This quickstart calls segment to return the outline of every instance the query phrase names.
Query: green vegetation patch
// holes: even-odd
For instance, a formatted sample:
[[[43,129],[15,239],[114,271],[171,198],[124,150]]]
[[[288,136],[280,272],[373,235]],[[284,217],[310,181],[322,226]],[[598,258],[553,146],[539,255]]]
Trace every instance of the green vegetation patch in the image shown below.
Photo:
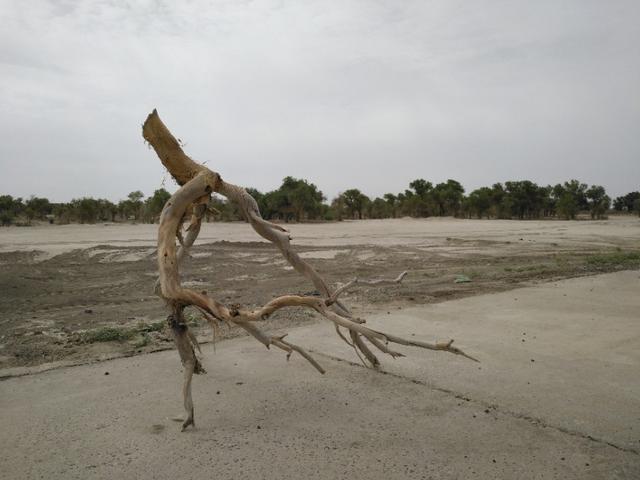
[[[137,331],[147,333],[154,332],[158,332],[163,330],[165,326],[165,321],[158,321],[149,324],[143,323],[145,322],[140,322],[137,327]]]
[[[640,266],[640,252],[630,251],[616,251],[602,254],[591,255],[586,258],[586,263],[593,266],[608,266],[606,267],[615,266]]]
[[[545,264],[534,264],[532,265],[528,265],[516,267],[505,267],[504,270],[508,272],[514,272],[518,273],[529,272],[542,272],[548,270],[549,266]]]
[[[103,327],[98,329],[83,332],[80,337],[81,343],[109,342],[114,341],[125,341],[131,339],[137,333],[131,329],[112,327]]]
[[[148,324],[141,321],[137,326],[132,328],[108,326],[80,333],[78,339],[79,343],[115,342],[121,342],[128,341],[136,337],[140,337],[135,346],[145,346],[151,341],[147,333],[163,331],[165,324],[162,320]]]

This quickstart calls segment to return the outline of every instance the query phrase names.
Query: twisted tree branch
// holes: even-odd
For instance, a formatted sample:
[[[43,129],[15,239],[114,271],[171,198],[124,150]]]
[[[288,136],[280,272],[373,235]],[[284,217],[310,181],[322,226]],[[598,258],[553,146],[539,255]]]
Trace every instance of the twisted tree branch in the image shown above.
[[[181,187],[167,202],[161,214],[158,235],[158,266],[159,270],[158,293],[165,299],[172,310],[173,318],[180,319],[185,306],[195,306],[213,326],[219,321],[239,326],[267,347],[273,345],[287,352],[287,359],[295,350],[321,373],[325,370],[302,348],[284,340],[284,336],[276,337],[266,335],[256,327],[255,322],[264,321],[281,308],[298,307],[310,309],[334,323],[338,335],[376,369],[381,364],[365,341],[378,350],[395,358],[404,355],[389,348],[389,343],[448,352],[478,361],[452,345],[453,341],[432,343],[409,340],[369,328],[363,319],[353,317],[346,306],[340,302],[339,296],[356,285],[375,286],[401,283],[408,272],[404,272],[392,280],[368,280],[354,279],[335,290],[331,289],[313,267],[298,255],[291,246],[289,233],[285,229],[262,218],[255,200],[242,188],[224,181],[219,174],[195,162],[184,153],[179,143],[168,130],[154,109],[143,125],[143,136],[154,149],[163,164]],[[219,193],[238,206],[244,217],[258,234],[274,244],[293,268],[312,282],[322,297],[290,295],[278,296],[258,309],[230,308],[201,292],[185,288],[180,284],[179,265],[197,238],[208,201],[213,192]],[[193,337],[189,335],[187,326],[182,321],[179,328],[173,328],[177,346],[185,369],[184,394],[186,416],[182,429],[193,424],[193,404],[191,398],[191,375],[203,371],[193,349]],[[191,209],[191,222],[184,239],[181,230],[183,217]],[[340,332],[340,328],[348,329],[350,341]],[[176,237],[181,243],[180,249],[176,248]]]

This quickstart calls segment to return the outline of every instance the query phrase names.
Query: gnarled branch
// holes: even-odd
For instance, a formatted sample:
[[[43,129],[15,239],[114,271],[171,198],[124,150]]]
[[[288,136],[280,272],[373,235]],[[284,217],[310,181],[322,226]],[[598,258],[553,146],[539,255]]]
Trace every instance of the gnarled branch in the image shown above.
[[[322,374],[325,370],[302,348],[284,340],[284,336],[267,336],[256,327],[255,322],[264,321],[281,308],[300,307],[313,310],[333,323],[339,336],[374,367],[379,367],[379,361],[365,340],[376,349],[395,358],[404,355],[389,348],[390,343],[427,349],[445,351],[476,360],[452,345],[453,341],[431,343],[409,340],[369,328],[363,319],[353,317],[345,305],[337,298],[348,289],[358,285],[373,286],[400,283],[408,273],[404,272],[392,280],[361,280],[356,278],[335,290],[331,289],[313,267],[292,248],[289,234],[285,229],[262,218],[256,202],[244,189],[224,181],[219,174],[195,162],[184,153],[179,143],[168,130],[154,109],[143,125],[143,136],[155,150],[163,164],[181,187],[166,203],[161,215],[158,236],[159,294],[165,299],[172,310],[172,318],[181,320],[183,308],[194,305],[211,322],[220,321],[239,326],[267,347],[273,345],[287,352],[287,359],[294,350],[312,364]],[[295,270],[310,280],[320,293],[321,297],[286,295],[273,299],[258,309],[230,308],[201,292],[182,287],[178,267],[197,237],[207,203],[213,192],[219,193],[238,206],[244,217],[258,234],[273,243]],[[193,424],[193,405],[191,397],[191,375],[202,370],[193,347],[193,341],[184,322],[179,322],[179,328],[173,328],[176,342],[185,370],[183,390],[186,415],[182,429]],[[191,223],[184,238],[181,230],[183,219],[187,211],[191,211]],[[351,342],[340,332],[340,328],[348,330]],[[181,243],[180,249],[176,248],[176,237]]]

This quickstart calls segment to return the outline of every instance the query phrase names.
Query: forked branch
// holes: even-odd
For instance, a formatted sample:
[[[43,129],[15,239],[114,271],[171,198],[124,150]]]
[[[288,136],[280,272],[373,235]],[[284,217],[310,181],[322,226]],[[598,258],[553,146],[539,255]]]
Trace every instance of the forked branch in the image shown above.
[[[268,348],[273,345],[287,352],[287,358],[295,351],[312,364],[322,374],[325,370],[302,348],[284,340],[284,336],[275,337],[264,334],[255,324],[266,320],[279,309],[290,307],[299,307],[313,310],[333,323],[339,336],[376,368],[380,362],[365,341],[374,348],[395,358],[404,355],[389,348],[389,343],[447,352],[477,360],[452,345],[453,341],[431,343],[409,340],[366,327],[364,320],[353,316],[339,298],[345,291],[356,286],[378,286],[401,283],[408,272],[404,272],[392,280],[363,280],[356,278],[333,291],[312,266],[299,256],[291,246],[289,233],[285,229],[262,218],[256,202],[244,189],[224,181],[220,175],[188,157],[154,110],[147,118],[143,126],[143,136],[154,149],[166,168],[181,187],[167,202],[161,214],[158,236],[158,264],[159,270],[158,293],[165,299],[172,310],[172,319],[181,319],[183,308],[194,305],[211,323],[224,322],[241,327]],[[256,232],[275,245],[293,268],[308,279],[320,293],[321,297],[289,295],[277,297],[258,309],[231,308],[201,292],[185,288],[180,283],[179,266],[198,235],[208,201],[214,192],[222,195],[237,206]],[[191,398],[191,376],[202,368],[195,356],[192,339],[184,322],[179,322],[180,328],[173,328],[178,349],[185,369],[184,392],[186,417],[182,428],[193,425],[193,404]],[[182,223],[187,212],[191,212],[191,221],[184,237],[182,233]],[[340,327],[348,330],[350,341],[340,331]],[[179,239],[180,249],[175,245]]]

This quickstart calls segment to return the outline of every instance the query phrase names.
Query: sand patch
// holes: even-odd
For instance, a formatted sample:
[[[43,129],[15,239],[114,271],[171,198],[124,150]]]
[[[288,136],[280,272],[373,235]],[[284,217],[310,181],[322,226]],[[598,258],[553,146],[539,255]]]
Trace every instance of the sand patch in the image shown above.
[[[86,255],[90,258],[101,256],[101,258],[97,261],[100,263],[125,262],[134,262],[146,259],[146,258],[155,253],[156,249],[147,249],[135,251],[112,249],[93,248],[86,251]]]
[[[244,258],[254,256],[254,253],[244,252],[231,252],[229,255],[230,257],[235,258]]]
[[[331,249],[327,250],[323,250],[313,251],[304,252],[300,253],[300,257],[304,258],[315,259],[334,259],[338,254],[345,253],[349,252],[349,250],[343,249]]]
[[[376,255],[373,251],[369,250],[365,250],[361,252],[359,252],[356,256],[356,258],[361,261],[364,261],[372,258]]]
[[[212,256],[212,252],[194,252],[189,254],[192,258],[208,258]]]

